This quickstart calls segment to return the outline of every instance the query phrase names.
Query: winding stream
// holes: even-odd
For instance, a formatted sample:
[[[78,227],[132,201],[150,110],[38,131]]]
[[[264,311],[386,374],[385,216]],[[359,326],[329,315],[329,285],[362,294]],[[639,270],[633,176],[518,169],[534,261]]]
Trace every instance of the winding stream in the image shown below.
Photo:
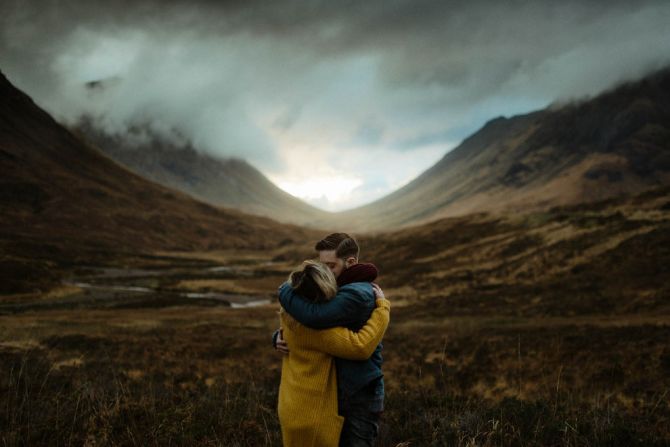
[[[271,304],[272,300],[255,295],[215,292],[205,292],[189,291],[176,289],[168,290],[133,284],[131,282],[149,278],[155,279],[164,276],[172,276],[179,273],[186,274],[190,277],[194,274],[201,279],[215,279],[218,274],[226,274],[226,278],[233,279],[237,277],[253,277],[254,271],[237,269],[233,266],[217,266],[195,269],[172,269],[159,271],[155,270],[89,267],[96,273],[67,280],[62,284],[94,292],[124,292],[142,294],[167,294],[195,300],[200,299],[218,301],[235,309],[255,307]],[[101,280],[106,281],[113,281],[113,283],[97,282]]]

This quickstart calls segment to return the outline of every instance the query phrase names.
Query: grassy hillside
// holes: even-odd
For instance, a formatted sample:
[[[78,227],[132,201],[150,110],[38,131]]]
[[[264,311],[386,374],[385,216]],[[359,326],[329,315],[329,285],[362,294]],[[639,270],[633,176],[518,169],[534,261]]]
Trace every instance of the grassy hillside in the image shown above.
[[[380,282],[392,303],[392,321],[384,342],[387,399],[380,445],[529,446],[665,446],[670,442],[670,347],[669,275],[670,190],[658,189],[636,197],[504,218],[480,214],[447,219],[420,227],[362,238],[364,260],[377,262],[381,270]],[[269,336],[278,323],[277,303],[241,308],[256,299],[270,300],[291,269],[311,253],[309,244],[287,245],[268,250],[227,250],[160,252],[135,262],[131,268],[78,268],[68,284],[47,294],[2,298],[0,305],[0,396],[5,404],[0,409],[1,440],[5,445],[74,444],[119,445],[205,445],[238,446],[281,445],[276,409],[281,357],[269,347]]]
[[[238,211],[220,208],[197,201],[183,193],[153,183],[123,168],[96,149],[83,142],[61,126],[0,74],[0,90],[3,100],[0,105],[0,252],[2,278],[0,293],[41,290],[51,287],[64,270],[81,263],[102,262],[106,259],[118,259],[127,254],[135,254],[157,250],[186,250],[228,248],[270,248],[289,241],[302,239],[313,233],[295,226],[283,225],[269,219],[244,214]]]
[[[492,120],[447,154],[439,162],[404,187],[373,203],[338,215],[339,221],[362,230],[385,230],[429,222],[443,217],[464,215],[479,212],[522,213],[578,203],[587,203],[638,192],[670,183],[670,69],[665,69],[640,80],[619,86],[592,98],[566,104],[556,104],[543,110],[510,118],[500,117]]]
[[[668,312],[670,291],[670,187],[662,187],[631,197],[612,199],[595,203],[553,208],[547,211],[520,215],[494,215],[480,214],[440,220],[426,225],[363,239],[367,256],[375,260],[383,273],[385,284],[401,289],[408,286],[421,293],[414,304],[421,303],[429,313],[441,308],[450,315],[481,314],[528,317],[539,316],[606,315]]]

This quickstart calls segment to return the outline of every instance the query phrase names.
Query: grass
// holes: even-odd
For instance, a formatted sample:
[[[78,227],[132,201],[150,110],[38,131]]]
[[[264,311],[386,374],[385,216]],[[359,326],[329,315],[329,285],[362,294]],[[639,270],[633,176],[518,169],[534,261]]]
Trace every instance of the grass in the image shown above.
[[[380,283],[393,303],[392,322],[384,340],[384,366],[387,397],[379,446],[670,446],[670,280],[670,217],[665,202],[653,202],[595,216],[592,209],[567,208],[516,219],[454,218],[413,229],[363,238],[366,256],[381,268]],[[233,291],[261,297],[271,296],[292,268],[311,254],[308,247],[287,245],[272,251],[165,252],[98,264],[90,260],[66,271],[83,281],[154,288],[147,294],[62,287],[40,292],[28,285],[0,298],[0,445],[281,446],[276,407],[282,357],[270,348],[270,335],[278,324],[276,305],[235,310],[215,301],[193,301],[178,294],[187,291]],[[135,276],[111,275],[95,278],[94,265],[135,269]],[[51,268],[39,260],[35,272]],[[209,270],[222,264],[231,268],[220,271]],[[654,212],[654,219],[639,218]]]
[[[194,307],[30,312],[2,318],[2,339],[18,342],[0,345],[1,445],[203,445],[242,446],[281,445],[276,406],[281,357],[269,347],[269,335],[277,321],[274,307],[251,309]],[[379,445],[394,446],[404,442],[414,446],[446,445],[465,446],[590,446],[669,445],[670,411],[667,398],[670,387],[670,349],[664,341],[670,338],[669,321],[598,321],[585,317],[576,323],[570,320],[455,318],[427,319],[408,306],[394,309],[394,323],[384,342],[387,402]]]
[[[158,376],[137,380],[111,369],[109,378],[81,373],[69,379],[36,358],[25,358],[11,371],[6,407],[14,409],[2,415],[4,445],[214,445],[237,446],[281,445],[279,428],[275,411],[277,380],[257,380],[252,376],[243,384],[210,384],[200,379],[183,386],[183,382],[166,382]],[[415,386],[410,388],[389,390],[380,445],[396,445],[398,441],[418,445],[530,445],[586,445],[599,446],[666,445],[667,439],[649,432],[650,419],[640,414],[632,414],[606,398],[591,404],[575,402],[571,394],[558,393],[554,400],[522,400],[510,397],[497,401],[467,398],[447,392],[437,394],[434,386]]]
[[[140,445],[144,446],[191,445],[270,445],[279,443],[277,421],[270,403],[276,399],[275,387],[262,383],[208,385],[207,381],[181,382],[166,382],[161,375],[147,377],[140,380],[107,364],[107,373],[82,371],[72,374],[72,367],[57,369],[33,354],[22,358],[10,368],[6,392],[6,409],[2,416],[2,425],[6,428],[2,436],[3,445]]]

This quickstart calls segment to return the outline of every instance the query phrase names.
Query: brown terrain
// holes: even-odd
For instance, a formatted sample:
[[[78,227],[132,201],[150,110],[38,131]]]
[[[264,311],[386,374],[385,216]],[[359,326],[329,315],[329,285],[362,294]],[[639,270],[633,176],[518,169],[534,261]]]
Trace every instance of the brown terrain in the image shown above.
[[[206,445],[237,446],[282,445],[275,409],[282,357],[270,348],[270,333],[278,326],[276,289],[302,260],[313,255],[310,243],[323,234],[204,204],[130,173],[65,130],[5,81],[1,119],[2,211],[2,273],[4,286],[0,300],[0,435],[2,445]],[[441,218],[425,224],[374,234],[360,233],[364,261],[376,262],[381,272],[379,282],[392,302],[392,321],[384,341],[387,402],[379,445],[533,446],[670,446],[670,187],[650,187],[641,192],[578,204],[558,205],[522,213],[477,213]]]
[[[501,117],[494,119],[447,154],[439,162],[403,188],[373,203],[338,215],[336,221],[354,225],[360,230],[378,230],[429,222],[437,218],[483,212],[512,213],[546,209],[555,206],[595,201],[628,193],[635,193],[657,186],[670,184],[670,69],[666,69],[638,81],[625,84],[587,100],[563,105],[554,105],[544,110],[510,118]]]

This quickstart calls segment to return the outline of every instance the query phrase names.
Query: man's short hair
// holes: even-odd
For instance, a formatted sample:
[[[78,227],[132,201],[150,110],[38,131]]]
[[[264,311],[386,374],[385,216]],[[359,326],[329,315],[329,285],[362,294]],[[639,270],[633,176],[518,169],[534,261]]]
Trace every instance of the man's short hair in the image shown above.
[[[345,233],[333,233],[316,243],[315,248],[316,251],[335,250],[337,258],[345,259],[349,257],[353,257],[358,258],[360,250],[358,243],[353,237]]]

